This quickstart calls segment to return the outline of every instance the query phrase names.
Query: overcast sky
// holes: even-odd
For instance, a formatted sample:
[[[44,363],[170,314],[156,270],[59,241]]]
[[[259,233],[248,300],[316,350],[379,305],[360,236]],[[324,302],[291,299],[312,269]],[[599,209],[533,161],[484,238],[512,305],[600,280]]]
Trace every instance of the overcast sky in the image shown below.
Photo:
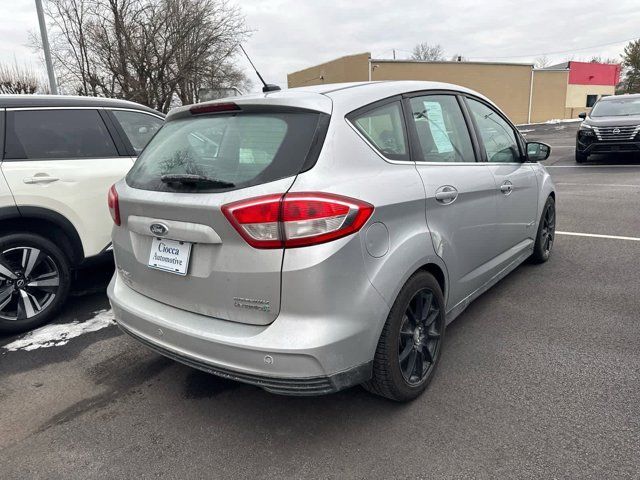
[[[267,81],[286,86],[286,74],[339,56],[368,51],[376,58],[392,58],[394,48],[398,58],[408,57],[413,46],[422,41],[441,44],[447,55],[461,54],[469,59],[512,62],[530,62],[546,53],[553,62],[560,62],[569,59],[588,59],[593,56],[618,57],[627,40],[640,37],[640,0],[620,0],[605,2],[601,0],[540,0],[536,1],[498,0],[412,0],[350,0],[244,0],[238,3],[246,16],[247,26],[255,31],[245,47]],[[37,32],[38,27],[34,0],[0,0],[0,60],[42,68],[38,57],[28,46],[28,31]],[[241,60],[253,80],[247,63]]]

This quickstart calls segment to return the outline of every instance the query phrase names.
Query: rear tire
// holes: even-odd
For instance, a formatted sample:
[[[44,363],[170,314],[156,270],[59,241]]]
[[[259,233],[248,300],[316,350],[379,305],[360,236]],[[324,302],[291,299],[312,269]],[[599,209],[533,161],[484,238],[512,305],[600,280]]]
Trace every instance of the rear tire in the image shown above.
[[[0,333],[14,334],[32,329],[50,321],[63,305],[67,298],[70,285],[70,263],[65,254],[52,242],[38,235],[27,233],[13,233],[0,238]]]
[[[580,152],[577,150],[576,149],[575,156],[575,162],[581,164],[587,161],[589,156],[587,154]]]
[[[363,385],[369,392],[400,402],[413,400],[421,394],[433,378],[440,356],[445,329],[445,310],[444,299],[440,286],[434,277],[429,272],[421,271],[412,276],[402,288],[390,311],[379,340],[374,358],[372,379]]]
[[[534,249],[530,259],[532,263],[544,263],[550,258],[551,252],[555,238],[555,223],[556,216],[554,199],[550,196],[546,201],[538,227]]]

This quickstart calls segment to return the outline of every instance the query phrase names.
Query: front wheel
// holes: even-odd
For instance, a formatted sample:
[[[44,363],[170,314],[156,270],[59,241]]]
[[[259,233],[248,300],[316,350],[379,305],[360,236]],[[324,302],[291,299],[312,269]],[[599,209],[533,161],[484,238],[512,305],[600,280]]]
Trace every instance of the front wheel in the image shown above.
[[[419,396],[424,390],[433,377],[440,355],[445,329],[445,308],[443,294],[438,282],[430,273],[422,271],[413,275],[403,287],[390,311],[379,340],[373,363],[373,378],[363,386],[369,391],[396,401],[409,401]]]
[[[555,200],[550,196],[546,201],[539,224],[533,253],[530,258],[533,263],[544,263],[549,259],[555,238],[556,213],[555,208]]]
[[[27,233],[14,233],[0,239],[0,333],[17,333],[32,329],[51,320],[67,298],[70,284],[70,266],[67,257],[56,245],[41,236]]]

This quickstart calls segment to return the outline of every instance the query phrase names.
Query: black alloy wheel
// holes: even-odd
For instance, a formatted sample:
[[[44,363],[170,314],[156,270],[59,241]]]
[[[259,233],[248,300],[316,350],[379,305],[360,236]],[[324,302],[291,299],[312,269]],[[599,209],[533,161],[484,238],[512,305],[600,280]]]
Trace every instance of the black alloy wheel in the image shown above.
[[[547,256],[550,254],[553,244],[555,236],[555,208],[554,204],[550,204],[547,208],[544,215],[543,219],[542,230],[542,245],[543,251]]]
[[[391,308],[381,332],[372,365],[372,378],[363,384],[368,391],[395,401],[409,401],[418,397],[425,389],[433,378],[441,356],[446,324],[444,296],[441,285],[431,272],[420,270],[406,281]]]
[[[438,320],[440,316],[440,310],[433,292],[428,289],[423,289],[415,294],[409,303],[402,320],[398,345],[398,359],[403,377],[409,385],[419,385],[426,377],[434,366],[440,350],[441,326]]]
[[[553,197],[549,196],[546,201],[539,223],[537,232],[536,239],[530,261],[534,263],[544,263],[550,258],[556,234],[556,216],[555,201]]]

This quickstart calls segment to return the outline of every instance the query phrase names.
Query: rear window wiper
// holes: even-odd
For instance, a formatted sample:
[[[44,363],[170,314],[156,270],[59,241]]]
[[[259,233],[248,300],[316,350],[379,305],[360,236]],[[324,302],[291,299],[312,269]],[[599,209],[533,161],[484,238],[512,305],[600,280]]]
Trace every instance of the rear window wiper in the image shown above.
[[[160,179],[164,184],[179,183],[185,185],[192,185],[225,188],[235,187],[234,183],[229,182],[205,176],[206,175],[188,174],[165,174],[160,177]]]

